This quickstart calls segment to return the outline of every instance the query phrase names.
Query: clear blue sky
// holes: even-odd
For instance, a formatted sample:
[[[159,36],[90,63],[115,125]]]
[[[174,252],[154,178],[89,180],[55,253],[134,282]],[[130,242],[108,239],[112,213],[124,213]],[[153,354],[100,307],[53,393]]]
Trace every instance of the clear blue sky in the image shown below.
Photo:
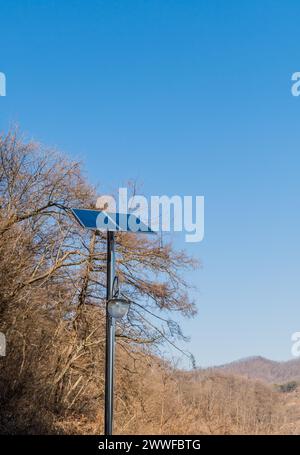
[[[188,251],[201,260],[203,268],[190,276],[191,282],[199,287],[197,297],[199,313],[196,319],[182,323],[191,338],[190,348],[199,365],[219,364],[244,356],[260,354],[275,359],[290,359],[291,333],[300,330],[300,209],[299,205],[300,135],[300,98],[291,97],[291,74],[300,70],[300,1],[263,0],[241,1],[162,0],[76,1],[0,0],[0,70],[7,76],[7,96],[0,99],[0,130],[16,122],[28,135],[83,159],[91,182],[99,182],[104,193],[110,192],[131,178],[141,181],[145,195],[204,195],[206,200],[205,241],[187,245]],[[185,246],[179,233],[175,240],[177,247]]]

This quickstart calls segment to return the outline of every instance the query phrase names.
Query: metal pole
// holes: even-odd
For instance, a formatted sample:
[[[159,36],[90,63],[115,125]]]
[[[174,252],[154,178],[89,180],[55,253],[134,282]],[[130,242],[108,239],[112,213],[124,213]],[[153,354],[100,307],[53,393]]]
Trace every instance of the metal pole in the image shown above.
[[[106,348],[105,371],[105,426],[104,431],[105,435],[112,435],[113,427],[113,392],[114,380],[113,376],[114,370],[114,354],[115,332],[115,320],[108,314],[107,307],[106,310]],[[115,274],[115,247],[114,232],[108,230],[107,235],[107,301],[113,297],[113,286]]]

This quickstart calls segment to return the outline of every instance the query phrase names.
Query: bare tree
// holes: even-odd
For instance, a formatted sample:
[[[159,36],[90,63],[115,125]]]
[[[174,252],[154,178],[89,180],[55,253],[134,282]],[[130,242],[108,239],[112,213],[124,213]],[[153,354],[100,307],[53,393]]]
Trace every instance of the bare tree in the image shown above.
[[[1,373],[1,386],[0,399],[4,413],[17,399],[29,401],[34,415],[38,406],[46,406],[50,413],[82,412],[88,409],[98,410],[103,396],[103,372],[106,262],[105,233],[88,233],[79,227],[69,212],[70,207],[94,207],[97,192],[84,179],[80,164],[38,144],[26,141],[15,131],[0,137],[0,293],[1,330],[6,333],[8,341],[8,355]],[[143,350],[154,352],[164,341],[174,345],[178,337],[183,337],[179,325],[170,318],[173,311],[188,316],[195,315],[195,305],[188,297],[188,286],[181,274],[183,270],[197,265],[182,251],[176,252],[170,244],[162,246],[159,241],[125,233],[117,233],[116,238],[117,267],[122,288],[133,302],[127,317],[118,327],[117,334],[120,350],[130,358],[138,359]]]

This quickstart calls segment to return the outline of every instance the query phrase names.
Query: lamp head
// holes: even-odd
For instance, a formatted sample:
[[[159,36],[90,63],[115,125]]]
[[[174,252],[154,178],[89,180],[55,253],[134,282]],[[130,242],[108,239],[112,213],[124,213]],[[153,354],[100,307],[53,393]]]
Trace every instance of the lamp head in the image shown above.
[[[122,319],[127,313],[129,309],[130,305],[130,301],[123,298],[115,297],[111,299],[110,299],[107,304],[107,309],[110,316],[116,319]]]

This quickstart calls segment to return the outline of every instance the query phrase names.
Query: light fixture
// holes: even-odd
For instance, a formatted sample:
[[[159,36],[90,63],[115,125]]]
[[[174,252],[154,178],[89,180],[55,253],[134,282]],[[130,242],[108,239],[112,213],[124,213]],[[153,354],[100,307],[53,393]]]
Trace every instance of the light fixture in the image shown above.
[[[125,296],[124,295],[119,297],[120,293],[118,276],[116,275],[114,278],[112,288],[112,296],[107,302],[107,310],[109,315],[113,318],[118,319],[122,319],[127,313],[129,309],[131,301]]]
[[[126,299],[117,297],[113,297],[115,298],[110,299],[107,304],[107,309],[110,316],[116,319],[122,319],[127,313],[129,309],[130,305],[130,301]]]

